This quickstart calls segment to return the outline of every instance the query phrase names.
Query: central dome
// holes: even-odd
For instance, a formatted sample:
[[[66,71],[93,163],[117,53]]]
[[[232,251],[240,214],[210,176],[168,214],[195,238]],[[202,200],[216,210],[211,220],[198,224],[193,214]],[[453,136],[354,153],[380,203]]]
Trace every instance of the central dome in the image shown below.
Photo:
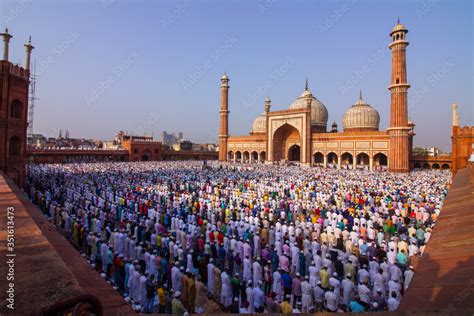
[[[362,98],[362,94],[360,94],[359,100],[346,111],[343,118],[343,127],[344,131],[378,131],[379,127],[380,117],[378,112],[371,106],[365,102]]]
[[[310,96],[312,100],[311,105],[311,126],[316,127],[318,131],[326,131],[327,124],[328,118],[328,113],[327,109],[324,104],[312,95],[307,85],[304,91],[290,106],[289,109],[301,109],[306,108],[306,103],[305,99]]]

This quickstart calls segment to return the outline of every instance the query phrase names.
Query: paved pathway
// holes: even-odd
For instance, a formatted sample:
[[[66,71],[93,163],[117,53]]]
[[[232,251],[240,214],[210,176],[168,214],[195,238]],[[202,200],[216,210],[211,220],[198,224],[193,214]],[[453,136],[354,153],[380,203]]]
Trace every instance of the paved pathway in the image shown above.
[[[433,230],[432,236],[428,243],[424,254],[418,262],[411,284],[402,300],[399,310],[406,311],[437,310],[442,315],[474,314],[474,171],[469,169],[461,169],[457,174],[449,191],[438,222]]]

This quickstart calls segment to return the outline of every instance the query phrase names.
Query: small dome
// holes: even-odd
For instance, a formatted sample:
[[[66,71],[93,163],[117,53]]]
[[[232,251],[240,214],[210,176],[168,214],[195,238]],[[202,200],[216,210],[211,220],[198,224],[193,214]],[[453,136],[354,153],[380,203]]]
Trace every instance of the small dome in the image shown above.
[[[359,130],[375,131],[379,130],[379,126],[380,118],[379,113],[371,106],[364,101],[361,94],[358,101],[345,112],[343,119],[343,127],[344,131]]]
[[[221,80],[229,80],[227,75],[226,72],[225,72],[221,78]]]
[[[290,105],[289,109],[299,109],[306,108],[306,98],[311,95],[312,100],[311,105],[311,126],[315,126],[321,128],[325,131],[326,129],[328,118],[328,113],[327,109],[324,104],[311,94],[311,92],[307,86],[303,93]]]
[[[415,126],[415,123],[410,119],[408,119],[408,121],[407,125],[410,126]]]
[[[266,117],[265,112],[263,113],[255,119],[252,125],[252,128],[251,133],[257,133],[266,132]]]
[[[398,21],[398,22],[393,28],[390,34],[391,35],[396,32],[401,31],[405,32],[406,33],[408,32],[407,28],[402,24]]]

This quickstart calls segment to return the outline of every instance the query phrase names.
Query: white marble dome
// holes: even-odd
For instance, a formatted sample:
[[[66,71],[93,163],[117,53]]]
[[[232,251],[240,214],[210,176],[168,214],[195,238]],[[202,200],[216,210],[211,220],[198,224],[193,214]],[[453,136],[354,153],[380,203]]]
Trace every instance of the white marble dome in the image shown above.
[[[266,116],[264,111],[262,114],[255,119],[252,125],[252,127],[251,132],[254,133],[266,132]]]
[[[316,97],[312,96],[311,109],[311,125],[326,129],[328,118],[328,112],[326,106],[320,101]],[[312,95],[308,87],[306,87],[305,91],[290,105],[289,109],[297,109],[306,108],[306,102],[305,100],[307,96]]]
[[[346,111],[343,118],[343,127],[344,131],[353,130],[379,130],[379,126],[380,118],[379,114],[373,107],[368,104],[362,99],[362,95],[360,95],[359,100]]]

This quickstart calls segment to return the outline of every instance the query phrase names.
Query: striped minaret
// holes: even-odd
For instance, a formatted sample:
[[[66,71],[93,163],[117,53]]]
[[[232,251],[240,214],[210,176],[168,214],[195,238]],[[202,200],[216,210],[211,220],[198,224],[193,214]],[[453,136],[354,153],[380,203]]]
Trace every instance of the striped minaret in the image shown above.
[[[227,141],[229,136],[228,129],[228,117],[229,113],[228,106],[228,96],[229,84],[228,86],[229,78],[225,72],[221,79],[221,98],[220,121],[219,146],[219,161],[227,161]]]
[[[390,34],[392,41],[389,46],[392,52],[392,72],[391,83],[388,88],[391,94],[390,125],[388,131],[390,138],[389,157],[388,162],[390,171],[395,172],[409,172],[409,132],[411,128],[408,125],[407,92],[410,86],[407,82],[406,63],[406,48],[409,44],[406,39],[407,29],[398,21],[397,25],[393,28]]]

